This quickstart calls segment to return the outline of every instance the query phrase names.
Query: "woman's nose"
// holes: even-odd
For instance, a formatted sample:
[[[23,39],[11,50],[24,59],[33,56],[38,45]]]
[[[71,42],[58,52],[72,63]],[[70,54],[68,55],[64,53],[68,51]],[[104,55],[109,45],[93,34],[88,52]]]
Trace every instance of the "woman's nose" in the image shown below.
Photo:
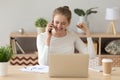
[[[58,28],[62,26],[61,24],[56,25],[58,26]]]

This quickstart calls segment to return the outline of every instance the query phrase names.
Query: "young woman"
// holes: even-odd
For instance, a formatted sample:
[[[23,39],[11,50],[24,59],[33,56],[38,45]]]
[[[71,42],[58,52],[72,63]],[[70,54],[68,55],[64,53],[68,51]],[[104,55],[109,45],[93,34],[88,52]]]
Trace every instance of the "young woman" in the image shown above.
[[[54,10],[53,15],[53,20],[48,24],[46,28],[46,32],[42,33],[37,36],[37,41],[38,57],[38,63],[41,65],[48,65],[48,54],[53,53],[62,53],[67,54],[74,53],[75,49],[76,49],[81,53],[88,53],[90,55],[90,59],[91,58],[95,57],[95,52],[92,40],[91,38],[87,38],[87,43],[88,43],[87,47],[86,45],[75,32],[71,31],[68,30],[69,25],[71,20],[71,11],[70,11],[68,6],[62,6],[64,7],[59,7]],[[83,24],[80,24],[76,26],[80,28],[86,33],[86,35],[90,35],[90,33],[87,27]]]

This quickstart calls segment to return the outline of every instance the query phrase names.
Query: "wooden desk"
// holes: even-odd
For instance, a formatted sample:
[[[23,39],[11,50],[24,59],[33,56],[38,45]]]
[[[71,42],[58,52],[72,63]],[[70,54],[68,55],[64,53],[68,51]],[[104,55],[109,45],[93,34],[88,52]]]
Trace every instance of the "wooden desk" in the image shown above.
[[[89,78],[51,78],[47,75],[49,74],[43,74],[32,72],[25,72],[18,70],[24,66],[9,66],[8,69],[8,75],[3,77],[0,77],[0,80],[120,80],[120,68],[116,68],[116,71],[113,71],[111,77],[104,77],[102,74],[102,72],[89,71]]]

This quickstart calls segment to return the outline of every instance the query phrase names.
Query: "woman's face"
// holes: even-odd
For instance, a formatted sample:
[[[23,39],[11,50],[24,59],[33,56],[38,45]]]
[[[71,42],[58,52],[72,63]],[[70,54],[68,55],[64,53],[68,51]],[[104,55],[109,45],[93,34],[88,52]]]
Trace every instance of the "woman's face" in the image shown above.
[[[66,16],[59,14],[58,14],[54,16],[54,20],[53,23],[56,28],[56,31],[60,32],[61,31],[65,31],[66,29],[69,25],[69,23]]]

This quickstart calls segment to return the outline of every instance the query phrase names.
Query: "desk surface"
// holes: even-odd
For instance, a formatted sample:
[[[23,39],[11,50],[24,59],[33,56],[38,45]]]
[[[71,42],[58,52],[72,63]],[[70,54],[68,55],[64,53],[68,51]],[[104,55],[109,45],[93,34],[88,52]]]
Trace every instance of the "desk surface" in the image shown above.
[[[49,74],[43,74],[35,72],[25,72],[18,70],[24,66],[9,66],[8,69],[8,75],[6,76],[0,77],[0,80],[120,80],[120,68],[115,68],[116,70],[111,73],[113,74],[109,77],[104,77],[102,74],[102,72],[98,72],[92,71],[90,69],[89,74],[89,78],[51,78],[47,75]]]

